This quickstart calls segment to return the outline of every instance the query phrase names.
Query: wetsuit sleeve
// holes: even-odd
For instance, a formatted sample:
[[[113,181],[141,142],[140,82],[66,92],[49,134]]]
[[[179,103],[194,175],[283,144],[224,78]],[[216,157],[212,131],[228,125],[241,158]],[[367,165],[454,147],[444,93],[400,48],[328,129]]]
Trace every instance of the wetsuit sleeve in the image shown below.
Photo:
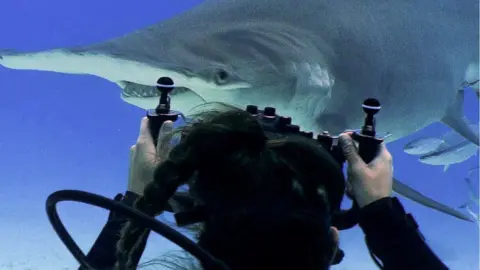
[[[116,262],[116,245],[120,238],[120,233],[123,226],[128,220],[123,216],[112,212],[109,215],[107,222],[103,229],[87,255],[88,261],[95,269],[113,269]],[[124,196],[122,194],[118,194],[113,200],[119,201],[125,205],[132,206],[138,196],[137,194],[127,191]],[[143,240],[142,243],[132,257],[132,260],[138,265],[142,254],[145,248],[148,234]],[[79,270],[83,270],[85,268],[80,267]]]
[[[400,202],[397,198],[385,198],[374,202],[364,207],[360,211],[360,220],[359,224],[366,236],[366,242],[374,258],[378,258],[383,264],[384,270],[441,270],[448,269],[442,262],[433,252],[427,244],[423,236],[418,230],[418,226],[411,214],[406,214],[404,209]]]

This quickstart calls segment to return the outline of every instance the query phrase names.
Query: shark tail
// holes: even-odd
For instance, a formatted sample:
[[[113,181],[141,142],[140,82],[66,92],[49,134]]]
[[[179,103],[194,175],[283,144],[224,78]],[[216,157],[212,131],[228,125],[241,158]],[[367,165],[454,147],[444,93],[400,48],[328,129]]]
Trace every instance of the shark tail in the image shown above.
[[[398,180],[394,178],[393,181],[393,190],[397,193],[418,203],[441,212],[465,221],[473,222],[474,220],[472,218],[465,214],[452,208],[438,202],[430,198],[429,198]]]

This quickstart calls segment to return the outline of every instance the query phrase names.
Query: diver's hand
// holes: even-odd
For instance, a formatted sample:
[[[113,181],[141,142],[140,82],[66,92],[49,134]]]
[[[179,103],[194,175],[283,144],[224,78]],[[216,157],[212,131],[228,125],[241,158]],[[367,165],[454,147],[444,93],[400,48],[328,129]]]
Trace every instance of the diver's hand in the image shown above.
[[[355,144],[350,135],[352,133],[344,133],[340,135],[339,141],[348,164],[348,177],[347,188],[355,198],[360,208],[363,207],[375,201],[386,197],[390,197],[392,193],[393,177],[393,172],[392,157],[383,142],[380,146],[379,152],[376,158],[368,164],[365,163],[358,153]]]
[[[136,144],[130,148],[130,165],[128,183],[128,191],[133,192],[139,195],[143,195],[144,187],[153,180],[154,172],[157,165],[166,159],[171,149],[169,142],[165,142],[164,138],[173,131],[173,121],[168,121],[164,122],[160,129],[157,146],[156,148],[149,129],[149,119],[145,116],[141,121],[141,125],[139,135]]]

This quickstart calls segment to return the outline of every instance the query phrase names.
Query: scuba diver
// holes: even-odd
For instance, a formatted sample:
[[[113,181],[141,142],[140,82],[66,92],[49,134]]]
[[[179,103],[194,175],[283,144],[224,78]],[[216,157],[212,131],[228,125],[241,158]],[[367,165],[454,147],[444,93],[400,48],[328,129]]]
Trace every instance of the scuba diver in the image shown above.
[[[381,144],[376,158],[367,165],[357,153],[357,147],[350,133],[343,133],[338,139],[348,164],[348,179],[344,182],[344,175],[340,167],[326,150],[313,140],[297,136],[284,136],[264,131],[258,122],[247,112],[234,108],[223,110],[203,112],[191,123],[174,130],[172,121],[164,122],[160,129],[156,146],[149,127],[150,120],[146,117],[141,120],[140,132],[136,144],[130,148],[130,167],[127,193],[117,195],[115,200],[139,210],[153,217],[159,215],[168,207],[170,199],[180,185],[189,184],[190,194],[207,206],[207,216],[201,224],[197,244],[227,265],[231,270],[282,269],[323,270],[340,261],[342,253],[339,247],[339,234],[337,228],[332,227],[330,209],[339,205],[346,189],[352,194],[359,206],[359,225],[363,231],[373,259],[381,262],[385,270],[435,270],[448,269],[426,244],[412,215],[406,213],[398,199],[392,196],[392,180],[393,174],[392,157],[385,146]],[[112,211],[105,226],[87,256],[94,269],[137,269],[142,254],[150,231]],[[175,134],[182,134],[182,139],[176,144],[170,143]],[[202,265],[201,269],[212,270],[210,266]]]

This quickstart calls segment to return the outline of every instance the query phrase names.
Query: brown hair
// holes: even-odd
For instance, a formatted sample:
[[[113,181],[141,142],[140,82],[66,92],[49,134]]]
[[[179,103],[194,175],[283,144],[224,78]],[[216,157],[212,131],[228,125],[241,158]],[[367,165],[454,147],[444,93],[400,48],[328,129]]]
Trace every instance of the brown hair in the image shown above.
[[[329,232],[331,210],[339,207],[343,194],[345,182],[340,167],[324,148],[313,140],[298,136],[283,136],[265,133],[258,121],[247,112],[233,107],[226,110],[211,110],[196,115],[193,121],[177,131],[184,134],[183,138],[173,149],[166,160],[159,165],[155,172],[154,181],[145,188],[144,195],[134,204],[136,208],[152,216],[159,215],[165,208],[168,200],[181,184],[190,183],[190,193],[195,193],[195,198],[211,208],[211,213],[201,227],[197,244],[225,263],[233,270],[276,269],[328,269],[334,248],[334,241]],[[132,221],[125,226],[117,250],[117,269],[134,269],[130,259],[148,231]]]

